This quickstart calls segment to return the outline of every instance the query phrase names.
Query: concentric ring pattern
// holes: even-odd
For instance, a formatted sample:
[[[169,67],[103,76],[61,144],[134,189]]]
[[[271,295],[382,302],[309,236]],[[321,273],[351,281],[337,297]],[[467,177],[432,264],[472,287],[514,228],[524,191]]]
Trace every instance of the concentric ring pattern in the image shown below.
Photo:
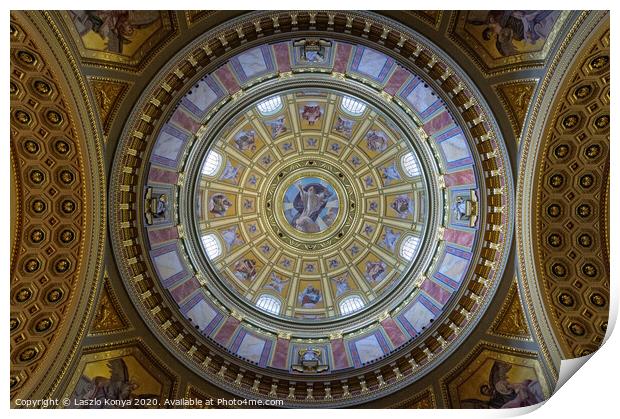
[[[111,217],[113,243],[130,296],[153,331],[185,363],[208,380],[239,395],[259,393],[304,404],[314,402],[296,382],[309,382],[308,392],[340,404],[393,391],[434,366],[442,354],[454,350],[480,316],[493,293],[508,250],[512,216],[507,205],[512,187],[504,147],[487,110],[457,67],[415,34],[402,35],[398,52],[342,34],[326,33],[324,37],[282,32],[276,37],[258,39],[220,53],[206,40],[221,39],[207,34],[189,47],[155,79],[128,121],[113,172],[127,174],[112,179],[112,206],[121,210]],[[264,383],[264,370],[278,380]],[[139,193],[134,204],[130,192],[134,186]],[[407,61],[397,54],[407,52],[414,58]],[[377,376],[367,383],[365,373]],[[132,244],[142,243],[138,254]]]
[[[216,143],[208,150],[198,182],[197,194],[199,229],[202,237],[215,239],[219,254],[209,262],[225,285],[250,303],[274,315],[309,322],[350,314],[352,309],[346,302],[355,302],[355,312],[370,304],[402,281],[417,253],[426,228],[428,200],[426,181],[412,147],[395,124],[357,98],[324,89],[297,89],[264,99],[246,109],[218,135]],[[279,106],[264,115],[260,109],[268,101],[277,101]],[[354,114],[344,105],[351,102],[359,104],[360,110]],[[273,303],[267,307],[260,307],[268,301]]]

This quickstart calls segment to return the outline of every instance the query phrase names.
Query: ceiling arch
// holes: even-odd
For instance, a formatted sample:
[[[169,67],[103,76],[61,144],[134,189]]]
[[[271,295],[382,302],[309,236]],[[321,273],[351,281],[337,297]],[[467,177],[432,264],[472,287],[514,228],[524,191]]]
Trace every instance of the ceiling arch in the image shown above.
[[[418,65],[424,70],[420,73],[411,73],[408,67],[400,67],[396,59],[368,47],[326,38],[300,38],[296,34],[291,41],[284,41],[282,33],[274,38],[273,44],[268,42],[269,38],[262,38],[261,42],[241,46],[238,53],[226,55],[227,64],[211,65],[213,73],[205,78],[204,73],[193,70],[194,77],[186,78],[191,87],[181,88],[177,83],[186,80],[183,64],[173,65],[178,69],[173,72],[176,80],[174,91],[186,92],[184,98],[178,100],[181,106],[175,108],[166,124],[157,123],[159,132],[157,141],[151,142],[150,173],[146,179],[147,195],[144,205],[145,211],[154,211],[153,196],[166,196],[166,200],[176,200],[175,193],[179,194],[179,217],[175,213],[177,206],[171,207],[169,219],[161,222],[171,221],[173,226],[151,231],[151,227],[145,226],[150,235],[151,249],[148,253],[153,261],[154,279],[150,280],[153,270],[132,270],[131,277],[142,278],[130,286],[142,287],[139,283],[156,285],[160,283],[167,287],[178,285],[176,277],[186,278],[187,285],[179,286],[185,293],[197,288],[205,290],[194,296],[189,306],[181,304],[180,310],[188,313],[195,328],[177,330],[175,324],[182,325],[162,317],[153,319],[160,324],[168,324],[167,328],[177,340],[189,346],[189,365],[202,373],[217,372],[215,379],[221,385],[222,378],[238,379],[239,371],[233,368],[234,358],[227,357],[227,367],[223,370],[217,366],[220,361],[210,356],[209,341],[227,348],[227,352],[249,361],[241,375],[251,377],[252,365],[270,367],[281,381],[291,374],[298,380],[319,383],[319,387],[313,388],[313,394],[321,394],[327,387],[331,397],[344,398],[343,402],[350,403],[347,393],[358,392],[360,397],[366,397],[365,380],[356,379],[349,390],[333,388],[325,379],[307,374],[295,375],[300,368],[303,373],[303,351],[307,351],[309,343],[315,342],[316,350],[325,375],[335,374],[342,376],[351,367],[359,368],[394,357],[399,353],[409,353],[407,374],[412,380],[418,370],[428,370],[444,350],[454,345],[466,335],[460,332],[468,329],[470,320],[474,320],[484,297],[491,298],[496,276],[500,273],[506,256],[503,236],[511,234],[511,218],[497,218],[494,207],[511,208],[507,203],[510,199],[511,179],[504,167],[507,161],[502,152],[502,141],[488,116],[481,117],[486,111],[483,103],[474,99],[475,91],[465,90],[466,80],[457,79],[458,69],[453,69],[443,62],[439,51],[425,53],[425,48],[432,48],[419,39],[410,40],[401,33],[399,51],[406,50],[416,51]],[[270,336],[270,322],[263,320],[269,318],[255,309],[249,311],[236,304],[232,310],[227,308],[234,300],[219,293],[217,288],[209,288],[212,281],[213,269],[185,267],[184,261],[193,260],[191,243],[199,243],[198,237],[192,240],[193,232],[182,222],[192,211],[183,210],[183,196],[195,173],[200,172],[200,165],[190,164],[184,169],[186,155],[189,163],[197,154],[205,156],[213,133],[221,134],[225,145],[213,146],[226,162],[219,172],[218,183],[232,180],[232,187],[251,179],[250,170],[240,175],[242,162],[248,165],[247,155],[255,152],[258,145],[271,151],[256,155],[259,159],[256,170],[263,173],[273,160],[268,153],[283,153],[273,141],[282,135],[284,139],[289,131],[302,138],[313,131],[323,111],[320,102],[329,110],[329,102],[336,103],[339,95],[322,95],[312,79],[321,80],[325,86],[333,84],[341,89],[347,84],[358,85],[356,94],[347,93],[356,97],[372,89],[382,89],[381,97],[388,100],[388,107],[393,107],[392,102],[398,105],[398,112],[408,112],[408,117],[399,119],[399,123],[408,120],[411,127],[407,130],[419,138],[408,141],[419,146],[430,141],[432,145],[422,163],[424,177],[435,176],[434,184],[440,186],[439,190],[427,188],[427,193],[440,197],[429,201],[431,210],[445,212],[433,222],[435,230],[441,231],[439,245],[429,246],[429,240],[423,240],[422,249],[431,265],[425,267],[425,275],[409,275],[407,280],[396,280],[414,292],[410,295],[405,293],[403,303],[398,307],[398,300],[384,299],[391,308],[375,317],[366,317],[358,328],[351,322],[344,330],[332,325],[327,329],[331,331],[322,337],[310,325],[292,327],[280,322]],[[275,88],[282,83],[311,90],[300,95],[281,93],[286,104],[283,113],[261,123],[257,114],[250,110],[241,118],[232,116],[232,128],[228,134],[219,120],[233,108],[237,113],[253,100],[257,103],[267,97],[273,97]],[[296,309],[289,304],[290,314],[313,316],[315,321],[323,316],[328,316],[336,311],[328,305],[321,310],[313,312],[323,293],[330,290],[319,282],[312,284],[312,275],[308,272],[298,278],[297,290],[287,299],[295,305],[295,297],[302,307]],[[388,132],[391,128],[388,120],[383,122],[376,122],[362,131],[365,139],[360,143],[364,146],[356,152],[359,157],[366,155],[365,160],[372,158],[378,154],[372,147],[385,147],[392,142],[396,145],[403,144],[401,131],[396,142]],[[228,262],[215,269],[228,271],[228,278],[238,279],[253,275],[259,263],[256,252],[250,257],[247,252],[254,252],[245,247],[246,255],[236,255]],[[212,230],[208,206],[212,210],[219,206],[212,218],[220,218],[218,212],[228,211],[235,203],[243,205],[236,197],[226,196],[220,189],[216,203],[212,195],[202,196],[200,213],[204,215],[206,202],[206,224],[198,229],[207,233]],[[148,311],[169,315],[174,309],[168,309],[168,299],[157,296],[168,293],[149,286],[148,290],[140,289],[142,304],[147,304]],[[224,254],[232,250],[246,240],[234,226],[214,231],[221,241]],[[376,164],[379,171],[376,181],[386,187],[402,178],[402,168],[384,161]],[[387,269],[385,258],[380,260],[376,249],[374,259],[362,260],[357,269],[371,276],[375,270],[381,274]],[[140,143],[145,140],[144,129],[135,126],[125,131],[133,133],[133,137],[126,137],[125,144],[133,143],[130,154],[120,152],[120,156],[135,155],[140,157]],[[197,63],[202,59],[193,55],[200,54],[206,58],[217,47],[209,43],[205,46],[196,41],[188,50],[194,49],[185,60]],[[318,184],[313,188],[335,186],[348,177],[345,171],[330,174],[328,169],[322,176],[327,177],[327,184]],[[291,228],[291,222],[284,213],[275,217],[276,233],[280,235],[286,222]],[[480,225],[494,225],[492,235],[479,240],[475,239]],[[379,236],[373,233],[381,231],[381,224],[374,227],[368,223],[359,225],[362,229],[370,226],[369,237],[383,238],[385,244],[386,230]],[[170,179],[171,185],[178,182],[180,176],[183,187],[178,191],[169,188],[163,179]],[[419,342],[416,355],[404,344],[412,339]],[[452,312],[458,318],[441,313],[441,307],[449,301]],[[479,278],[487,278],[482,287],[473,288],[465,285],[468,281],[480,282]],[[311,145],[307,142],[301,147],[329,147],[329,135],[326,141]],[[480,160],[486,160],[494,168],[491,176],[482,174],[487,170]],[[291,189],[295,195],[293,182],[289,186],[272,189],[286,194]],[[125,206],[122,202],[130,196],[110,195],[113,201]],[[361,101],[387,106],[371,96],[365,96]],[[277,195],[272,202],[267,194],[266,209],[269,214],[269,204],[280,205]],[[428,86],[436,84],[435,78],[443,86],[431,94]],[[432,160],[441,171],[433,175],[433,170],[426,170]],[[487,189],[478,189],[476,184],[478,178],[487,184]],[[333,159],[327,154],[319,154],[312,160]],[[213,220],[213,226],[226,226],[224,219]],[[344,192],[356,189],[345,185],[344,189],[336,193],[345,197]],[[308,268],[312,263],[300,258],[299,265]],[[139,261],[135,257],[123,256],[132,265]],[[171,80],[162,87],[172,94]],[[216,191],[214,187],[207,182],[204,186],[206,191]],[[222,98],[232,97],[232,102],[217,104]],[[376,391],[388,391],[390,386],[379,385]],[[295,125],[307,125],[304,131],[297,131]],[[457,290],[454,298],[450,299],[450,287]],[[367,278],[355,284],[369,286]],[[183,131],[195,132],[195,137],[188,137]],[[156,122],[152,117],[147,116],[148,125]],[[118,252],[136,252],[128,247]],[[446,94],[447,85],[453,86],[451,93]],[[478,146],[474,146],[473,137],[479,138]],[[282,174],[285,181],[289,177],[285,169]],[[165,245],[161,244],[163,235],[168,238]],[[331,78],[313,72],[332,74]],[[257,145],[257,132],[263,143]],[[290,234],[303,237],[289,228]],[[137,113],[148,115],[146,108]],[[490,207],[485,204],[489,198],[493,203]],[[342,260],[347,261],[346,253],[342,252]],[[329,262],[321,256],[316,261]],[[258,353],[253,350],[259,346],[263,349]],[[244,391],[242,386],[238,389],[233,387],[233,391]],[[256,122],[243,122],[243,117]],[[116,164],[132,164],[124,157],[125,162]],[[370,286],[373,281],[378,282],[377,278],[370,278]],[[287,241],[288,245],[294,246],[295,241]],[[298,403],[303,403],[306,398],[300,397]],[[148,103],[149,97],[152,93],[142,99]],[[359,202],[358,207],[371,204]],[[498,271],[491,270],[489,266],[496,266]],[[338,156],[337,150],[332,148],[334,156]],[[180,227],[173,224],[181,219]],[[326,168],[330,165],[326,161],[322,167]],[[264,197],[257,195],[257,203]],[[209,61],[219,62],[213,56]],[[170,243],[169,237],[178,237]],[[330,124],[320,121],[326,128]],[[165,109],[164,105],[160,103],[158,108]],[[259,94],[264,85],[265,93]],[[415,234],[416,227],[409,229]],[[377,296],[370,291],[369,297]],[[315,101],[309,105],[308,98]],[[289,396],[285,385],[283,391]],[[308,119],[302,118],[305,111]],[[489,154],[495,147],[497,152]],[[239,282],[232,283],[239,288]],[[251,136],[247,131],[255,131]],[[468,234],[465,229],[473,229]],[[229,157],[232,152],[236,158]],[[166,309],[156,308],[163,305]],[[271,76],[275,72],[278,78]],[[364,184],[360,178],[358,184]],[[469,315],[463,316],[463,310]],[[362,336],[358,330],[364,330]],[[489,246],[489,239],[494,243]],[[442,280],[445,285],[438,285]],[[114,177],[112,183],[118,182]],[[463,251],[462,246],[469,248]]]
[[[13,12],[11,19],[35,41],[23,47],[51,68],[44,74],[22,65],[27,56],[12,55],[12,213],[17,221],[12,232],[12,281],[21,287],[27,278],[56,283],[74,280],[52,271],[58,253],[67,254],[68,227],[52,194],[70,184],[88,191],[75,209],[85,216],[69,228],[82,249],[66,259],[87,277],[55,311],[37,287],[33,304],[16,301],[21,292],[11,293],[12,398],[30,395],[82,398],[96,377],[110,377],[110,365],[123,366],[129,379],[141,382],[128,397],[190,398],[194,400],[262,398],[293,407],[502,407],[505,403],[482,391],[494,369],[508,368],[507,381],[516,385],[528,379],[542,399],[549,397],[558,378],[558,361],[598,349],[605,331],[608,302],[608,127],[608,13],[581,11],[388,11],[379,13],[344,11]],[[51,106],[38,77],[65,99],[57,115],[70,121],[81,151],[57,164],[53,143],[43,142],[44,153],[31,155],[26,115],[47,126],[59,118],[39,111]],[[27,196],[38,198],[51,212],[40,228],[32,228]],[[109,228],[92,229],[107,199]],[[18,359],[26,346],[40,349],[33,363]],[[61,307],[69,307],[82,322],[67,322]],[[558,280],[558,259],[572,280]],[[34,391],[32,377],[47,376]],[[509,26],[512,39],[498,37]],[[35,269],[36,261],[43,262],[44,276]],[[23,46],[12,37],[15,52]],[[603,239],[592,233],[602,227]],[[52,325],[53,333],[37,330]]]

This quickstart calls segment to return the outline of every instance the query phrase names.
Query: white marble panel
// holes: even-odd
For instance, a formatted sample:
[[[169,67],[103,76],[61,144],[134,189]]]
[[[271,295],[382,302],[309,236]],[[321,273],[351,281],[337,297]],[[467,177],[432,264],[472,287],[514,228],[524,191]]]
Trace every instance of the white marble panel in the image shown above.
[[[384,55],[373,50],[369,49],[365,49],[363,53],[358,67],[358,71],[369,75],[375,78],[378,77],[386,62],[388,58]]]
[[[447,161],[450,162],[455,161],[466,158],[470,156],[469,150],[464,136],[461,132],[453,137],[441,142],[440,145],[444,152]]]
[[[198,325],[201,330],[208,326],[210,322],[214,319],[217,313],[205,300],[200,300],[197,304],[188,311],[186,315],[189,318],[191,318],[194,324]]]
[[[245,73],[248,78],[250,78],[255,75],[263,72],[267,70],[267,66],[264,60],[262,52],[260,48],[255,48],[239,55],[238,58],[239,62]]]
[[[436,101],[438,100],[437,96],[433,95],[431,89],[427,87],[421,82],[411,91],[407,97],[407,101],[412,105],[417,112],[421,112],[425,110]]]
[[[384,355],[379,343],[375,335],[370,335],[356,342],[355,343],[360,359],[362,363],[366,363],[376,359]]]
[[[442,262],[438,270],[442,274],[458,282],[460,281],[467,267],[468,262],[467,260],[449,253],[446,253]]]
[[[171,277],[179,272],[183,271],[183,266],[176,251],[173,251],[154,257],[153,260],[161,277],[160,279],[164,280]]]
[[[258,363],[259,361],[266,342],[263,340],[250,334],[246,334],[237,352],[237,355]]]
[[[162,157],[172,160],[176,160],[181,149],[183,145],[183,141],[167,132],[162,131],[160,135],[154,148],[153,154]]]
[[[196,106],[200,111],[204,111],[210,107],[217,99],[217,95],[204,80],[197,83],[197,87],[192,88],[191,93],[186,96],[187,100]]]
[[[416,301],[408,311],[403,315],[409,322],[418,332],[422,332],[422,327],[426,327],[430,322],[434,315],[431,311],[418,301]]]

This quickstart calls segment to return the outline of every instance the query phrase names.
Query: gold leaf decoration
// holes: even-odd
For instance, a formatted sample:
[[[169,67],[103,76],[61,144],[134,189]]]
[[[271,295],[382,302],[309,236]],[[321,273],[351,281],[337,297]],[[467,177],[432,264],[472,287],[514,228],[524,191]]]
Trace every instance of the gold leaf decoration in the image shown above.
[[[100,116],[103,129],[106,136],[109,134],[110,127],[116,112],[128,88],[128,84],[121,82],[105,79],[91,78],[90,82],[97,107]]]
[[[498,95],[507,113],[513,129],[518,146],[520,138],[527,112],[537,84],[537,80],[523,80],[499,85],[495,86]]]
[[[504,337],[510,338],[514,338],[522,340],[531,340],[531,337],[518,292],[516,279],[511,286],[498,317],[491,327],[490,333]]]
[[[93,321],[90,332],[91,335],[96,334],[104,334],[124,330],[128,328],[129,323],[119,306],[118,302],[113,292],[106,271],[105,276],[104,286],[102,290]]]
[[[389,407],[396,409],[432,409],[437,408],[435,397],[432,387],[430,387],[416,394],[412,397],[398,403]]]

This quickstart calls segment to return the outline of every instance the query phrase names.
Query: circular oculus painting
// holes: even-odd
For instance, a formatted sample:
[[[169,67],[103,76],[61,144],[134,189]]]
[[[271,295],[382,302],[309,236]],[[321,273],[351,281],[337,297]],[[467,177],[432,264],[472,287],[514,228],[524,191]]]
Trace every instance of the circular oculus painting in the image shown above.
[[[338,194],[330,183],[322,179],[315,177],[305,177],[290,185],[283,196],[283,207],[284,215],[290,226],[301,232],[309,234],[323,232],[331,226],[338,216],[340,203],[339,202]]]

